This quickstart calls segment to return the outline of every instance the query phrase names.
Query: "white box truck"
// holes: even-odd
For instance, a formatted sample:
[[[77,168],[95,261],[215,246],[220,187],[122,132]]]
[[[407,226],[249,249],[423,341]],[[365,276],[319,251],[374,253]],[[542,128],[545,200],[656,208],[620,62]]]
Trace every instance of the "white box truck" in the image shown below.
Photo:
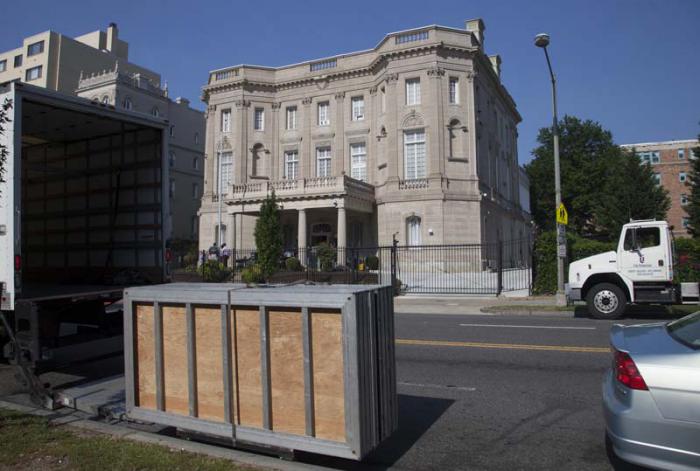
[[[698,280],[679,283],[674,278],[675,253],[672,233],[667,222],[652,220],[637,220],[624,225],[618,241],[617,250],[601,253],[572,262],[569,266],[569,281],[566,286],[567,297],[572,301],[585,300],[590,314],[598,319],[615,319],[621,317],[629,304],[698,304]]]
[[[168,183],[169,177],[166,155],[168,136],[166,120],[19,83],[11,83],[0,88],[0,106],[5,105],[9,114],[0,142],[6,153],[3,177],[0,183],[0,319],[8,339],[3,352],[18,368],[37,400],[46,404],[51,395],[36,379],[43,369],[89,357],[120,352],[123,347],[121,332],[122,318],[109,307],[121,299],[123,286],[164,282],[168,279],[167,244],[170,232]]]

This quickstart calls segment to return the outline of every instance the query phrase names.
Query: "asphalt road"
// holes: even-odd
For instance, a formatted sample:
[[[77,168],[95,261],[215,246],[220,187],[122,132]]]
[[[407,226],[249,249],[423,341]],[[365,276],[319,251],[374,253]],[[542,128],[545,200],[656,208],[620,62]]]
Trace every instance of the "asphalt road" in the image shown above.
[[[416,470],[440,469],[519,470],[535,469],[578,470],[612,470],[604,445],[604,425],[601,408],[601,380],[611,361],[608,336],[612,322],[557,316],[532,316],[438,315],[402,314],[396,319],[398,383],[400,415],[400,430],[368,458],[363,466]],[[362,468],[335,461],[322,461],[327,465],[340,468]],[[654,319],[626,319],[625,324],[655,321]]]

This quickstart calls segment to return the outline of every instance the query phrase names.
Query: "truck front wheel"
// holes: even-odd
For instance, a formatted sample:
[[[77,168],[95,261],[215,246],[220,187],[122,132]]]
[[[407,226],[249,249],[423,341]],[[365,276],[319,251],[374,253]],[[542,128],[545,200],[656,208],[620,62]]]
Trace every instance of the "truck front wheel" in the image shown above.
[[[617,285],[610,283],[601,283],[592,287],[587,294],[586,299],[588,310],[591,316],[597,319],[616,319],[622,317],[626,309],[627,299],[623,290]]]

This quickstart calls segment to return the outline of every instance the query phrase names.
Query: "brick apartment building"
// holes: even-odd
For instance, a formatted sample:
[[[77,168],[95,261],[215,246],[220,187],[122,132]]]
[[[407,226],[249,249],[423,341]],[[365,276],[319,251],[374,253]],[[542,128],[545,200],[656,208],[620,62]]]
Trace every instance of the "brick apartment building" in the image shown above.
[[[677,237],[690,237],[687,229],[688,221],[688,216],[685,209],[690,195],[689,177],[691,170],[691,161],[694,157],[692,149],[700,144],[695,140],[677,140],[671,141],[625,144],[620,147],[634,150],[640,158],[651,166],[658,184],[662,185],[669,193],[671,203],[666,220],[674,227],[673,234]]]

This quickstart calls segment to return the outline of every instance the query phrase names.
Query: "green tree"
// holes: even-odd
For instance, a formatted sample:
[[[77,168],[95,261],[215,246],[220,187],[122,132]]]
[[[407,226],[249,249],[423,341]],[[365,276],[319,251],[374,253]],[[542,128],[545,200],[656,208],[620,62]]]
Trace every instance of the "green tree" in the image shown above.
[[[0,104],[0,136],[3,136],[5,133],[5,124],[10,121],[9,114],[10,110],[12,107],[12,101],[7,98],[1,106]],[[6,171],[5,167],[6,161],[8,157],[8,151],[5,145],[0,144],[0,183],[5,183],[6,181],[4,175]],[[2,187],[0,187],[0,194],[2,190]]]
[[[689,229],[694,238],[700,238],[700,146],[693,148],[693,157],[692,166],[689,178],[689,184],[691,188],[690,197],[686,209],[689,219],[688,229]],[[700,136],[697,137],[700,144]]]
[[[256,245],[258,262],[262,276],[267,279],[278,270],[283,244],[282,231],[280,223],[279,210],[274,191],[261,203],[260,214],[255,224],[254,234]]]
[[[559,123],[562,200],[569,212],[569,230],[584,237],[604,238],[616,237],[620,226],[631,218],[664,218],[669,205],[668,198],[664,190],[656,185],[651,170],[645,165],[641,165],[638,157],[614,144],[612,134],[598,123],[590,120],[584,121],[572,116],[565,116]],[[555,226],[555,196],[554,187],[553,138],[551,128],[542,128],[538,136],[539,146],[533,150],[533,160],[525,166],[530,181],[532,214],[537,226],[544,231],[553,230]]]

